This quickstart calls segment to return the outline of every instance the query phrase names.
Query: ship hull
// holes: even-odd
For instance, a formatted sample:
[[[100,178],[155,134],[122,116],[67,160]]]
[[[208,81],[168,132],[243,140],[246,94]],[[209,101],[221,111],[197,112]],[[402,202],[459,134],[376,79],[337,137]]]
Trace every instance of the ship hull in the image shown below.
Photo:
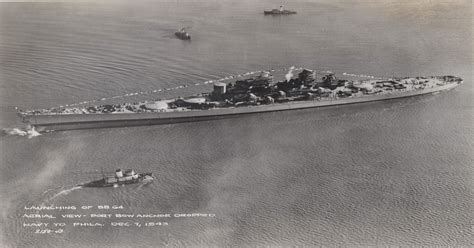
[[[295,11],[291,11],[285,10],[283,11],[264,11],[264,14],[267,15],[287,15],[294,14],[298,13]]]
[[[182,40],[190,40],[191,38],[191,36],[190,35],[186,33],[177,32],[176,31],[175,36]]]
[[[136,113],[96,114],[69,114],[47,115],[34,115],[28,117],[28,123],[38,131],[42,131],[55,130],[55,131],[66,130],[119,127],[151,125],[204,121],[228,118],[234,118],[239,116],[259,113],[323,107],[353,104],[359,103],[390,100],[429,94],[451,89],[457,86],[457,82],[431,88],[399,92],[388,93],[381,95],[367,95],[356,97],[341,98],[332,100],[325,99],[325,100],[298,101],[285,103],[277,103],[266,105],[237,107],[219,108],[207,110],[178,111],[174,112]]]

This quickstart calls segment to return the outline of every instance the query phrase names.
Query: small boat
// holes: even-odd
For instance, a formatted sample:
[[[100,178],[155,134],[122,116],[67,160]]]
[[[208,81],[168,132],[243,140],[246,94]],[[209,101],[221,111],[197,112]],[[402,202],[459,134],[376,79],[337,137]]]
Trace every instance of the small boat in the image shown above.
[[[264,12],[265,15],[282,15],[297,14],[297,12],[296,11],[288,10],[284,10],[282,5],[281,5],[279,9],[274,9],[267,11],[266,9]]]
[[[144,180],[152,180],[153,178],[152,173],[143,173],[137,174],[133,169],[127,169],[123,172],[121,169],[117,169],[114,175],[107,176],[103,174],[103,178],[99,180],[92,181],[78,186],[87,187],[116,187],[120,185],[131,184],[142,182]]]
[[[191,36],[186,32],[184,28],[182,28],[182,29],[176,32],[175,33],[175,37],[176,35],[179,39],[184,40],[191,40]]]

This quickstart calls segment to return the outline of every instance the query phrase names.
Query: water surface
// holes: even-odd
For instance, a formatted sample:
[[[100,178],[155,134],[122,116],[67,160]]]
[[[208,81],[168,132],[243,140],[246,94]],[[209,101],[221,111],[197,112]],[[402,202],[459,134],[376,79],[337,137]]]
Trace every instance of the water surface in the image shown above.
[[[280,6],[278,1],[209,1],[66,3],[0,3],[0,127],[10,129],[21,125],[14,114],[14,107],[45,108],[127,94],[192,84],[251,71],[287,68],[294,65],[322,70],[381,76],[456,75],[465,78],[465,84],[447,93],[395,101],[257,115],[225,120],[157,126],[54,132],[29,139],[18,135],[1,136],[2,245],[8,247],[80,247],[233,246],[390,245],[472,245],[473,184],[472,153],[473,146],[471,29],[472,10],[470,1],[449,3],[417,2],[336,2],[328,1],[287,3],[286,8],[298,11],[297,15],[276,17],[263,15],[263,10]],[[153,228],[66,228],[63,234],[39,235],[22,226],[24,207],[41,204],[58,206],[114,204],[123,206],[129,213],[213,213],[213,218],[172,218],[168,226]],[[153,172],[156,178],[151,184],[105,189],[73,188],[78,184],[100,177],[100,170],[113,171],[117,168],[132,168],[140,172]],[[182,96],[206,91],[211,86],[205,85],[160,93],[118,98],[110,101],[131,101]],[[186,26],[193,37],[190,43],[173,37],[174,30]]]

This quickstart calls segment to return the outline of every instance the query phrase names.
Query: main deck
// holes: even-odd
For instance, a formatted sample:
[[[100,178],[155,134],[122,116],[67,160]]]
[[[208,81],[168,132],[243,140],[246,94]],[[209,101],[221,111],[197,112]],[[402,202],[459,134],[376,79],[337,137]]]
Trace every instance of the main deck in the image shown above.
[[[227,118],[234,118],[243,115],[255,114],[267,112],[284,111],[299,109],[325,107],[370,102],[389,100],[424,95],[434,93],[451,89],[459,85],[463,81],[459,82],[448,83],[444,85],[415,90],[387,92],[383,94],[377,94],[339,98],[329,98],[281,103],[275,103],[264,105],[232,107],[215,108],[204,110],[181,110],[161,112],[135,113],[100,113],[78,114],[59,114],[23,115],[24,121],[39,131],[56,130],[54,131],[65,130],[119,127],[165,124],[188,122],[203,121]]]

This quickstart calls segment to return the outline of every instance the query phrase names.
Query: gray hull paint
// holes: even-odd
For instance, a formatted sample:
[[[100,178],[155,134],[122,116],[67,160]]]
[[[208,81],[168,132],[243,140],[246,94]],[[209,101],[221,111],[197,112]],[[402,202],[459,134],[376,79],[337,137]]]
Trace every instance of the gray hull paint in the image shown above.
[[[145,113],[129,113],[107,114],[70,114],[44,115],[28,116],[28,123],[39,131],[53,130],[57,131],[62,130],[67,130],[135,126],[165,124],[202,121],[237,117],[244,115],[259,113],[311,108],[333,106],[387,100],[424,95],[451,89],[459,84],[453,83],[437,87],[419,90],[389,93],[381,95],[368,95],[359,97],[330,100],[322,100],[304,101],[255,106],[224,108],[207,110],[185,111],[167,112]]]

